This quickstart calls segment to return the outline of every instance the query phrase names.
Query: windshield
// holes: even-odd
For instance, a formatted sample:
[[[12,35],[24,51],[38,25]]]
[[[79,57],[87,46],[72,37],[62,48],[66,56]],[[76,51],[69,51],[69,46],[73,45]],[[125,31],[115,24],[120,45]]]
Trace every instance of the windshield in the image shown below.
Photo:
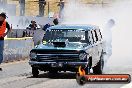
[[[64,29],[64,30],[59,29],[59,30],[56,29],[52,30],[54,29],[50,30],[51,31],[47,30],[46,33],[47,34],[45,34],[43,39],[47,41],[53,41],[57,39],[68,39],[69,42],[85,42],[85,30],[77,30],[73,29],[69,30]]]

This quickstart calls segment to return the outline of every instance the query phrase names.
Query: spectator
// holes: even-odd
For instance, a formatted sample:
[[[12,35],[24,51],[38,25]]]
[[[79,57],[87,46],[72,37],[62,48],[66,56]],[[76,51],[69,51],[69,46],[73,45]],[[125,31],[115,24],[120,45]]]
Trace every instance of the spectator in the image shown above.
[[[28,29],[32,30],[36,30],[38,27],[35,21],[32,20],[30,26],[29,24]]]
[[[105,42],[104,44],[105,48],[104,46],[104,51],[106,54],[104,56],[104,66],[105,64],[104,68],[105,66],[104,70],[107,70],[107,62],[110,57],[112,54],[112,29],[115,25],[115,20],[114,19],[110,19],[110,21],[109,19],[105,26],[103,32],[103,38]]]
[[[51,26],[48,22],[48,24],[44,25],[43,30],[46,31],[46,29],[50,27]]]
[[[6,20],[6,16],[7,17],[5,13],[1,13],[0,16],[0,65],[2,63],[3,59],[4,43],[4,38],[9,32],[12,28],[11,26],[10,28],[10,26]],[[0,71],[2,71],[2,68],[0,68]],[[8,29],[7,31],[6,33],[6,29]]]
[[[54,25],[58,25],[59,23],[58,19],[56,17],[53,21]]]
[[[26,37],[27,35],[27,31],[25,31],[27,30],[23,31],[23,33],[22,37]]]

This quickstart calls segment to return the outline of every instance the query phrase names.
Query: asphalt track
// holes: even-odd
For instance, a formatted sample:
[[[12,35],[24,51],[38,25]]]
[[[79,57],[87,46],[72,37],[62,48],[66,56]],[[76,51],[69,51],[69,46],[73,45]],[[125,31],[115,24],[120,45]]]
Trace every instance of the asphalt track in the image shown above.
[[[78,85],[75,78],[75,74],[73,73],[68,72],[66,73],[59,73],[55,75],[49,75],[48,73],[40,72],[40,74],[38,78],[33,78],[31,72],[31,68],[28,63],[28,60],[23,61],[9,63],[5,63],[0,66],[3,68],[3,71],[0,71],[0,88],[132,88],[131,82],[130,84],[86,84],[83,86]],[[110,74],[128,74],[132,75],[132,63],[131,65],[132,60],[127,58],[128,59],[120,59],[120,61],[116,58],[112,58],[108,60],[107,70],[106,68],[105,73]]]

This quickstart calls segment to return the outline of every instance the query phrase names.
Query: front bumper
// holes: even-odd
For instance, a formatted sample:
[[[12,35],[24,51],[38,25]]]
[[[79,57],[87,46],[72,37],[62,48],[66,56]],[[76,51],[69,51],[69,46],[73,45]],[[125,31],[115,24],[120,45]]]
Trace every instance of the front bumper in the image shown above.
[[[33,61],[29,61],[29,64],[32,65],[44,65],[57,64],[70,65],[75,66],[73,65],[78,66],[82,66],[83,65],[84,66],[88,64],[88,62],[41,62]]]

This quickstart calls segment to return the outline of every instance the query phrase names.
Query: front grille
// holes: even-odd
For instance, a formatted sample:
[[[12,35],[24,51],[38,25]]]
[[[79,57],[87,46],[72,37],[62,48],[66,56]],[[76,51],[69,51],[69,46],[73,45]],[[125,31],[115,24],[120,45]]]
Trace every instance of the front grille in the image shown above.
[[[72,62],[80,60],[79,59],[79,55],[77,54],[37,54],[38,61],[51,62],[55,62],[53,61],[58,62]]]
[[[56,50],[35,50],[33,51],[38,53],[36,54],[78,54],[80,52],[76,50],[58,50],[54,49]]]

